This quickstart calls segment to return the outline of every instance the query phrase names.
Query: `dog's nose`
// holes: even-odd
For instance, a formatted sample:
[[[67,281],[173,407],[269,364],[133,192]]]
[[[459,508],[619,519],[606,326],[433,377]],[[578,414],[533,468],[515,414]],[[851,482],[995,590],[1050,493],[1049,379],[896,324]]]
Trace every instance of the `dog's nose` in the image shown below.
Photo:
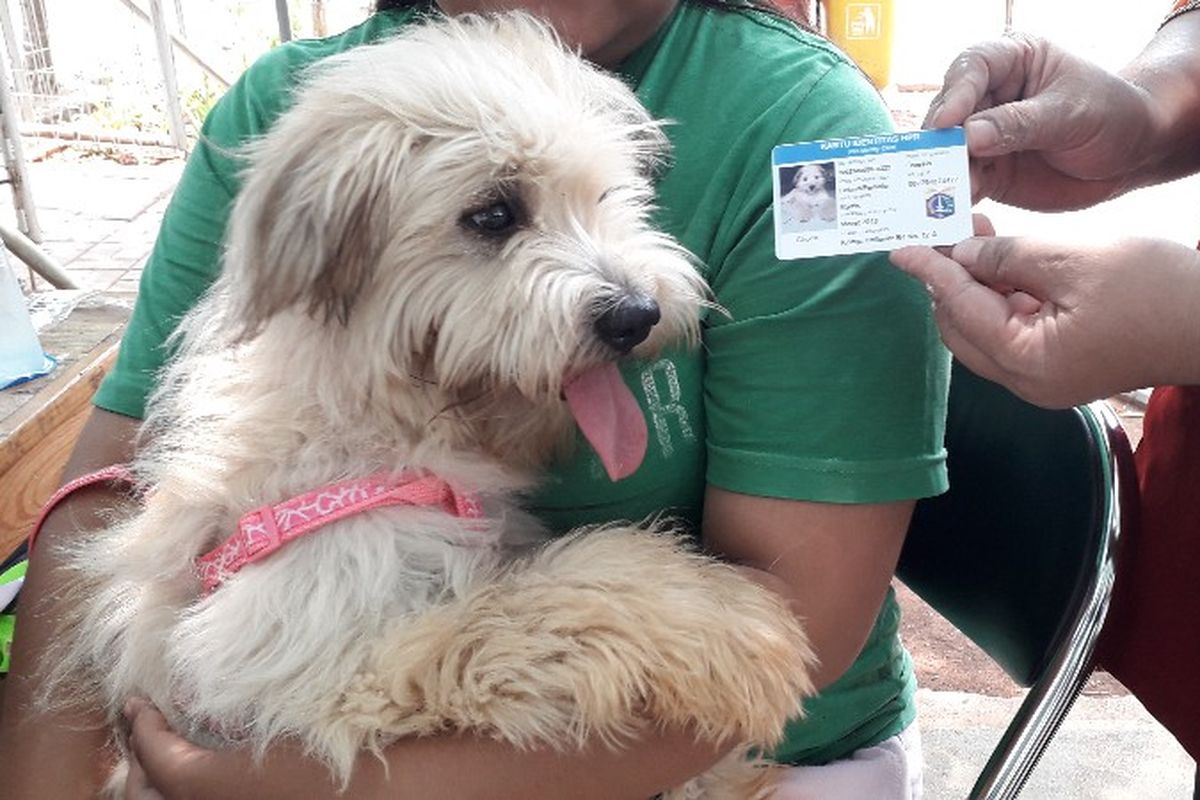
[[[654,325],[660,321],[661,317],[659,306],[652,297],[640,293],[622,296],[601,314],[594,322],[594,328],[601,341],[624,354],[646,339]]]

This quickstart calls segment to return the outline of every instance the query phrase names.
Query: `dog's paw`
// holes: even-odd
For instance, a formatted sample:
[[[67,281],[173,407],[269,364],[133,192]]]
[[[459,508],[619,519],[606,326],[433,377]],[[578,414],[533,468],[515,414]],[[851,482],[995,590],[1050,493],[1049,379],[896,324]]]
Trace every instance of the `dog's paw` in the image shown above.
[[[597,588],[595,602],[624,626],[606,629],[617,636],[611,647],[629,649],[646,713],[657,724],[689,727],[706,739],[770,746],[778,742],[787,719],[801,714],[801,699],[815,691],[809,676],[815,659],[801,625],[779,596],[748,579],[731,566],[695,552],[676,537],[629,528],[613,528],[574,537],[556,558],[566,571],[581,571],[585,583]]]
[[[387,722],[389,731],[398,735],[468,728],[523,746],[577,747],[595,736],[616,744],[650,726],[687,727],[706,739],[767,745],[776,742],[787,719],[799,713],[801,697],[813,690],[807,674],[813,660],[803,630],[781,600],[724,565],[686,549],[674,538],[641,530],[612,528],[577,534],[555,544],[467,596],[401,624],[372,660],[371,679],[355,694],[354,707]]]
[[[767,800],[771,798],[785,768],[749,754],[745,748],[738,748],[707,771],[683,784],[662,794],[660,800]]]

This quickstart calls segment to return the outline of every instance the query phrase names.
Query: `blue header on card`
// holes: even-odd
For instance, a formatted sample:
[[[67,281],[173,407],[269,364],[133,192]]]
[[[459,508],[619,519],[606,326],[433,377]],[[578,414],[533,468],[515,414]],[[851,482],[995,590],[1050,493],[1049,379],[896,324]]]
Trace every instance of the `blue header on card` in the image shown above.
[[[773,166],[829,160],[851,156],[868,155],[965,145],[965,135],[962,127],[859,137],[851,137],[777,146],[772,150],[772,162]]]

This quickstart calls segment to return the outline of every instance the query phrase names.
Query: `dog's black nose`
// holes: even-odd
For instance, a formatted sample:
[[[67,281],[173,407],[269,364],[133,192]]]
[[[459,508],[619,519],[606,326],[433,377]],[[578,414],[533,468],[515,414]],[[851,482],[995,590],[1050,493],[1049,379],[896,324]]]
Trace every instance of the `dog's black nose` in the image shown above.
[[[621,353],[627,353],[648,337],[651,330],[661,319],[660,307],[652,297],[639,293],[621,296],[594,321],[594,329],[601,340]]]

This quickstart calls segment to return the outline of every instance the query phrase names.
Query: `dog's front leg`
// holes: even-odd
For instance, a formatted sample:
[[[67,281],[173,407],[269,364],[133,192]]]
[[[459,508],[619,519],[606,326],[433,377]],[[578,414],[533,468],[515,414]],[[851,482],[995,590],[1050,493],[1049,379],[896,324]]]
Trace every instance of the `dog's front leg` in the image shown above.
[[[812,657],[801,628],[780,600],[727,566],[687,550],[674,537],[636,529],[610,528],[573,535],[548,547],[532,559],[506,571],[464,597],[398,624],[344,698],[342,712],[357,725],[370,726],[389,737],[468,729],[525,747],[575,748],[596,737],[617,744],[652,726],[690,727],[706,740],[766,745],[778,740],[785,720],[799,712],[800,697],[812,690],[807,676]]]

